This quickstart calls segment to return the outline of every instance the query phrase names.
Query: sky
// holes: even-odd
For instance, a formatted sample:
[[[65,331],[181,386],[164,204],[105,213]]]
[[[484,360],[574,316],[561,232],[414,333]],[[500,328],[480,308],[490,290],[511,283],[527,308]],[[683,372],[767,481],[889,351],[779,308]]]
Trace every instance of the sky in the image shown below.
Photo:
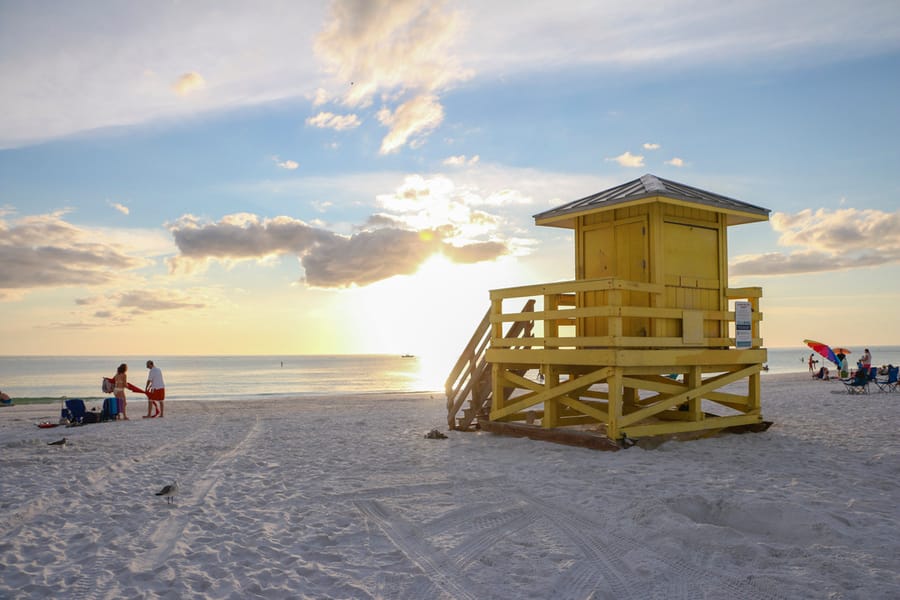
[[[768,347],[800,346],[806,337],[845,347],[900,344],[900,7],[895,0],[612,2],[425,2],[410,0],[123,2],[0,2],[0,336],[3,355],[335,354],[406,353],[456,358],[488,307],[490,289],[575,279],[573,232],[534,225],[533,215],[649,173],[770,209],[770,221],[729,228],[730,285],[763,287],[763,338]]]

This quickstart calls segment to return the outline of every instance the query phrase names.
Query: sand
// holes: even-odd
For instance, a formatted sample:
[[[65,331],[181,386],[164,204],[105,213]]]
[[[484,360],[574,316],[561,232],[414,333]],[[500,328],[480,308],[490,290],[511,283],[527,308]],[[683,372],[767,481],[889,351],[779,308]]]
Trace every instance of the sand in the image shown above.
[[[814,381],[804,375],[764,376],[764,417],[775,422],[768,432],[662,444],[657,448],[602,452],[480,433],[448,432],[448,440],[424,439],[429,429],[447,430],[443,397],[425,395],[215,402],[169,401],[165,418],[41,430],[34,425],[43,417],[58,417],[58,404],[0,408],[0,445],[3,455],[0,498],[0,598],[661,598],[900,598],[900,446],[897,431],[900,393],[848,397],[840,384]],[[172,505],[154,492],[176,480],[180,490]],[[135,418],[147,404],[135,400],[130,407]],[[47,445],[66,436],[66,446]]]

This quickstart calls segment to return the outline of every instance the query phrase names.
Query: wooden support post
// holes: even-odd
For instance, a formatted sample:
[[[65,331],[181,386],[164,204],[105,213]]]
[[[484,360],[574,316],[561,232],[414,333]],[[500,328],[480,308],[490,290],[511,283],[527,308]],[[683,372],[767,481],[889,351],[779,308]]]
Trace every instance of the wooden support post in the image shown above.
[[[685,375],[686,384],[689,390],[693,390],[702,384],[702,368],[699,366],[692,366]],[[687,404],[689,416],[689,420],[694,421],[701,421],[704,417],[702,406],[702,400],[699,396],[689,400]]]
[[[608,335],[614,338],[621,338],[623,334],[623,321],[620,311],[616,311],[616,315],[608,318]],[[619,290],[609,290],[607,295],[609,305],[620,309],[622,306],[623,292]]]
[[[756,373],[748,377],[748,414],[761,414],[761,388],[760,373]]]
[[[545,319],[543,322],[544,338],[557,338],[559,330],[557,319]],[[559,306],[559,295],[554,293],[555,294],[544,295],[544,311],[556,311]]]
[[[623,408],[622,409],[624,415],[637,409],[637,401],[639,397],[638,390],[633,387],[624,387],[623,391],[622,404]]]
[[[492,372],[492,395],[491,412],[498,410],[504,407],[504,389],[503,368],[501,364],[497,363],[493,363],[491,366]]]
[[[555,399],[549,399],[544,401],[544,415],[541,421],[542,428],[553,428],[559,426],[559,400]],[[548,366],[545,376],[545,388],[551,389],[557,387],[560,382],[559,372],[555,366]]]
[[[608,387],[608,410],[607,437],[612,440],[616,440],[619,436],[618,427],[619,420],[622,415],[622,386],[623,368],[615,368],[612,375],[607,379]]]
[[[503,299],[491,299],[491,336],[492,340],[498,340],[503,337],[503,324],[500,318],[503,313]]]

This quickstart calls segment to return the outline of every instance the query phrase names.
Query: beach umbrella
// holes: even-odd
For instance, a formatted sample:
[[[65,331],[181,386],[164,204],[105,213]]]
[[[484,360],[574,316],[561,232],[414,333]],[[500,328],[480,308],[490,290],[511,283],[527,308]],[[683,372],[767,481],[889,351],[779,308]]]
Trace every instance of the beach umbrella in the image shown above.
[[[837,348],[832,348],[832,350],[835,354],[835,355],[843,353],[843,354],[848,355],[852,353],[849,349],[844,348],[840,347],[835,347]]]
[[[828,360],[834,363],[835,365],[840,366],[840,363],[836,356],[835,352],[826,344],[812,340],[807,339],[803,341],[813,350]]]

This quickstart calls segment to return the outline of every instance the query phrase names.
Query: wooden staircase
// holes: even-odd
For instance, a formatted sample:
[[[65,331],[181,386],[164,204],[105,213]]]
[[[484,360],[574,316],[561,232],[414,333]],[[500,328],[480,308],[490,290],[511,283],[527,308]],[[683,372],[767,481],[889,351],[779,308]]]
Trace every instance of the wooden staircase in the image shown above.
[[[488,310],[456,363],[445,384],[448,413],[448,425],[450,429],[469,431],[478,428],[478,417],[487,418],[490,410],[492,391],[492,379],[491,366],[486,359],[486,354],[491,338],[490,308]],[[515,321],[503,337],[510,338],[531,338],[535,321]],[[533,312],[536,300],[532,299],[526,302],[520,312]]]

